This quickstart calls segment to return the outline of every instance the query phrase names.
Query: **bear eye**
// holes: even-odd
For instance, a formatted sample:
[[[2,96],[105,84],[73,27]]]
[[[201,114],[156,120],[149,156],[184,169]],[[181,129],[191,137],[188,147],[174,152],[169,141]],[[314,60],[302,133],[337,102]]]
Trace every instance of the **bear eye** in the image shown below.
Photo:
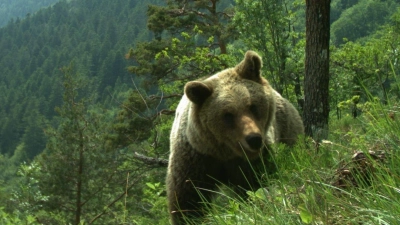
[[[225,124],[226,125],[231,128],[233,128],[235,123],[234,120],[235,120],[235,116],[231,113],[225,113],[223,116],[223,120]]]
[[[249,109],[250,109],[251,113],[257,118],[259,118],[259,114],[258,107],[257,106],[252,104]]]

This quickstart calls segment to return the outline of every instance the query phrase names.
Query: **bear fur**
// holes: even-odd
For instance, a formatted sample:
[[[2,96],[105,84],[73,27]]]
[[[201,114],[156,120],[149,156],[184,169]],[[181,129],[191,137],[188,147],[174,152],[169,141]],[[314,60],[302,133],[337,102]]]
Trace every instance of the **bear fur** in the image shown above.
[[[188,82],[185,86],[183,96],[177,108],[170,136],[170,155],[166,181],[168,205],[171,215],[172,225],[185,224],[185,217],[198,217],[203,215],[202,204],[205,200],[210,200],[212,192],[221,183],[229,185],[237,190],[256,190],[259,186],[254,169],[265,162],[265,156],[269,155],[268,146],[277,142],[292,145],[296,142],[298,136],[304,133],[303,123],[297,110],[269,85],[268,81],[261,76],[262,61],[259,55],[252,51],[247,51],[243,61],[233,68],[226,69],[204,80]]]

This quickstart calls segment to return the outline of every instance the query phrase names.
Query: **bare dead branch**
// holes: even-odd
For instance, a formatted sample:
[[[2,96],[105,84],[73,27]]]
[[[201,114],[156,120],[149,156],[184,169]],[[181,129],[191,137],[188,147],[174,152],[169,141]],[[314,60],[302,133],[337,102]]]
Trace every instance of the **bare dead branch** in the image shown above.
[[[182,94],[171,94],[173,95],[161,96],[151,95],[147,98],[150,100],[161,99],[161,100],[165,99],[178,97],[178,98],[182,97]]]
[[[143,96],[137,87],[134,80],[133,79],[131,75],[131,80],[137,92],[140,96],[142,100],[146,106],[147,110],[149,110],[149,108],[146,101],[145,100]]]
[[[164,109],[160,111],[159,110],[158,115],[174,115],[175,114],[175,110],[172,110]]]
[[[148,165],[156,166],[161,167],[167,167],[168,165],[168,161],[167,159],[157,158],[150,157],[140,154],[136,152],[134,154],[134,158],[138,159],[139,160]]]
[[[233,13],[231,14],[224,12],[217,12],[217,14],[219,14],[225,17],[226,18],[233,18],[234,14]]]
[[[89,221],[89,224],[91,224],[101,217],[102,216],[107,213],[108,209],[109,208],[113,205],[123,197],[126,196],[128,191],[136,184],[137,184],[137,181],[143,177],[140,176],[136,178],[136,180],[129,185],[124,192],[123,192],[118,196],[111,202],[105,207],[104,206],[104,210]]]

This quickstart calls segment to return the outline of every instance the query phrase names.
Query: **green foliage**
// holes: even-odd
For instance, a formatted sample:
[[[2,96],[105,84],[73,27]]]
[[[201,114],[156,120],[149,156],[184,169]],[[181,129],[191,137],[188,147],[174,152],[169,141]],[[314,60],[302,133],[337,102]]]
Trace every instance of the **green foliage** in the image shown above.
[[[232,16],[232,8],[227,4],[232,1],[220,1],[222,0],[211,1],[203,0],[191,2],[175,1],[167,1],[167,6],[163,6],[149,5],[148,11],[149,19],[147,25],[150,30],[155,33],[155,38],[160,41],[164,32],[167,32],[163,35],[167,36],[171,35],[176,36],[185,31],[189,31],[196,27],[203,31],[205,39],[210,36],[215,37],[215,43],[220,49],[222,53],[226,53],[226,44],[235,37],[234,27],[229,26],[228,23]]]
[[[399,4],[394,1],[386,1],[364,0],[359,3],[354,5],[346,10],[341,14],[340,18],[335,21],[331,26],[331,33],[333,42],[337,45],[344,43],[344,39],[354,41],[360,38],[365,37],[373,33],[379,26],[383,25],[387,21],[389,17],[394,11]]]
[[[269,60],[263,60],[266,67],[267,76],[275,88],[281,93],[284,87],[285,82],[284,75],[285,63],[288,53],[290,32],[293,32],[292,24],[293,22],[289,19],[294,16],[287,10],[285,1],[272,2],[267,0],[261,1],[256,1],[236,0],[236,11],[234,19],[234,23],[238,29],[246,38],[241,38],[249,48],[261,51],[263,57]]]
[[[241,39],[248,48],[259,51],[263,57],[264,75],[275,89],[286,97],[298,102],[300,107],[302,107],[302,93],[300,88],[303,75],[303,65],[304,55],[304,50],[299,48],[304,47],[304,42],[300,41],[300,33],[294,31],[300,28],[295,28],[297,18],[296,11],[292,11],[300,4],[298,1],[274,1],[266,0],[258,1],[236,0],[235,13],[233,23],[241,34]]]
[[[138,221],[140,220],[134,220],[139,224],[144,224],[146,220],[150,223],[163,224],[168,224],[169,216],[166,209],[166,204],[165,185],[161,185],[161,183],[157,182],[159,183],[146,183],[147,188],[144,189],[143,193],[144,195],[143,202],[147,203],[148,207],[150,208],[149,213],[150,215],[145,218],[142,218],[140,222]],[[151,220],[148,219],[151,218]]]
[[[0,208],[0,223],[4,225],[23,225],[21,224],[28,225],[38,225],[40,224],[36,219],[34,216],[30,215],[27,216],[22,218],[19,216],[15,214],[9,214],[5,212],[3,208]]]
[[[331,1],[331,13],[330,11],[331,17],[331,24],[337,20],[341,15],[343,11],[351,7],[359,2],[359,0],[335,0]]]
[[[69,1],[64,0],[56,3],[50,7],[41,10],[22,20],[15,20],[0,29],[0,88],[1,92],[0,101],[1,108],[0,113],[0,153],[11,155],[18,145],[24,141],[28,157],[32,159],[45,148],[46,141],[43,129],[47,119],[54,124],[58,122],[53,120],[56,115],[54,108],[61,105],[62,100],[61,85],[57,77],[60,73],[61,68],[74,61],[79,72],[86,74],[97,84],[88,91],[97,93],[97,101],[102,102],[108,98],[117,81],[128,84],[131,80],[131,76],[126,70],[128,63],[123,57],[124,52],[138,40],[147,40],[151,37],[145,27],[146,22],[145,9],[149,3],[155,3],[160,1],[137,1],[129,0],[107,1],[103,0]],[[25,2],[19,10],[47,2],[50,6],[50,1],[7,1],[0,8],[0,10],[9,9]],[[118,86],[119,91],[127,91],[127,87]],[[117,102],[110,102],[115,106]]]
[[[129,71],[137,75],[146,76],[144,79],[144,87],[153,91],[155,86],[162,80],[169,83],[181,78],[178,74],[183,64],[190,64],[185,68],[194,67],[184,73],[185,79],[196,79],[200,77],[212,75],[208,73],[213,66],[206,63],[211,60],[200,61],[200,59],[212,58],[220,53],[224,54],[227,53],[227,43],[235,37],[235,33],[233,29],[229,24],[232,13],[229,7],[220,7],[224,1],[199,1],[186,3],[179,1],[167,1],[167,6],[160,6],[150,5],[148,11],[149,20],[147,24],[150,30],[154,32],[155,36],[155,40],[148,42],[138,43],[135,48],[130,50],[126,57],[134,60],[137,64],[129,68]],[[199,59],[194,62],[187,61],[193,58]],[[204,69],[200,66],[206,65]],[[166,51],[170,52],[166,56]],[[202,58],[198,58],[201,54]]]
[[[396,49],[399,47],[398,37],[399,33],[395,26],[391,25],[386,25],[379,30],[367,40],[363,43],[355,42],[347,42],[339,48],[333,48],[331,56],[331,73],[337,76],[332,76],[331,89],[332,97],[331,102],[340,108],[339,103],[350,99],[354,96],[360,96],[359,103],[361,104],[375,97],[380,99],[384,103],[393,98],[398,99],[399,81],[396,75],[399,71],[398,63],[399,57]],[[392,15],[391,23],[396,25],[396,19],[399,12]],[[339,92],[336,90],[343,90]]]
[[[22,18],[26,16],[28,17],[33,13],[40,9],[40,8],[47,7],[59,1],[60,0],[34,0],[36,1],[28,0],[0,0],[0,27],[2,27],[7,24],[10,20],[20,20],[20,18]]]
[[[166,47],[155,55],[156,60],[170,60],[174,67],[174,76],[171,75],[160,81],[160,85],[162,91],[166,91],[167,94],[177,93],[181,92],[181,89],[169,90],[170,86],[169,84],[176,85],[180,87],[188,81],[209,76],[221,70],[232,66],[234,60],[230,55],[224,54],[218,54],[211,47],[215,39],[211,37],[207,40],[207,44],[197,46],[195,41],[204,32],[197,27],[190,33],[182,32],[180,37],[172,39],[172,43],[170,47]]]
[[[110,1],[96,0],[74,1],[60,2],[20,20],[14,20],[0,30],[0,106],[0,203],[0,224],[83,224],[87,223],[110,224],[168,224],[164,180],[166,168],[144,162],[136,153],[157,159],[167,158],[169,149],[169,134],[176,106],[186,82],[204,77],[231,66],[250,48],[264,54],[264,75],[293,102],[302,99],[301,86],[304,64],[304,1],[238,1],[235,6],[232,1],[141,1],[126,0]],[[330,141],[324,142],[316,149],[310,139],[291,150],[277,145],[275,159],[278,170],[276,176],[262,177],[266,187],[249,193],[247,199],[224,193],[218,196],[203,224],[335,224],[384,223],[397,224],[400,206],[398,194],[400,157],[397,153],[399,144],[398,102],[400,86],[398,80],[400,13],[393,10],[399,1],[354,1],[334,0],[331,5],[335,12],[332,27],[335,41],[350,38],[341,45],[332,46],[331,63],[331,106],[343,111],[356,108],[360,114],[356,119],[344,112],[340,120],[331,119]],[[360,171],[352,172],[356,178],[346,183],[359,183],[357,187],[346,186],[337,188],[335,184],[344,167],[351,164],[351,156],[358,150],[383,150],[388,153],[385,163],[371,163],[375,169],[373,179],[366,179]],[[75,70],[63,68],[71,61],[75,62]],[[133,47],[125,57],[133,62],[124,60],[123,54],[129,46]],[[81,207],[80,221],[76,222],[79,202]],[[236,10],[237,25],[230,23]],[[356,36],[347,36],[350,29]],[[130,75],[125,69],[129,65]],[[62,71],[64,80],[59,79]]]
[[[17,175],[23,179],[19,183],[18,189],[14,190],[10,199],[16,206],[16,211],[23,215],[27,214],[29,215],[34,213],[42,208],[42,204],[37,203],[42,203],[48,201],[48,196],[44,196],[41,192],[39,188],[39,181],[35,178],[40,171],[41,168],[39,167],[38,163],[35,162],[28,165],[25,163],[20,165],[20,167],[18,170]]]
[[[63,104],[57,111],[60,115],[60,125],[56,128],[50,127],[45,130],[48,140],[45,152],[36,159],[40,170],[31,176],[38,181],[40,192],[47,196],[47,201],[35,201],[36,204],[41,203],[48,214],[42,214],[36,209],[38,219],[46,221],[59,221],[62,217],[64,222],[77,224],[83,221],[91,222],[104,219],[96,215],[101,215],[102,208],[97,206],[105,206],[120,194],[111,191],[119,181],[124,179],[123,174],[117,173],[121,158],[114,149],[107,149],[105,143],[105,137],[108,130],[107,118],[99,114],[92,104],[90,98],[86,97],[88,86],[87,80],[74,71],[74,67],[63,67],[63,85],[64,89]],[[66,212],[63,208],[71,209]]]
[[[151,129],[153,122],[153,115],[151,115],[152,111],[148,108],[151,102],[145,102],[141,94],[138,90],[137,92],[131,92],[129,97],[125,101],[122,105],[122,108],[116,117],[116,121],[113,126],[113,130],[115,131],[115,134],[109,136],[111,143],[114,147],[125,147],[132,143],[137,142],[139,143],[148,138],[150,134]]]

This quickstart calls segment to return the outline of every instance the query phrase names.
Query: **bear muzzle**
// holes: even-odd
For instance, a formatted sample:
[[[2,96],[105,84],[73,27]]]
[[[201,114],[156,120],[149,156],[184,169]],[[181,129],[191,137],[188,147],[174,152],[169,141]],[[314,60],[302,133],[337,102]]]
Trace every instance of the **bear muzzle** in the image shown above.
[[[251,149],[255,151],[259,151],[261,148],[263,144],[262,136],[261,135],[256,133],[252,133],[252,134],[247,135],[245,139],[246,141],[246,142]]]

